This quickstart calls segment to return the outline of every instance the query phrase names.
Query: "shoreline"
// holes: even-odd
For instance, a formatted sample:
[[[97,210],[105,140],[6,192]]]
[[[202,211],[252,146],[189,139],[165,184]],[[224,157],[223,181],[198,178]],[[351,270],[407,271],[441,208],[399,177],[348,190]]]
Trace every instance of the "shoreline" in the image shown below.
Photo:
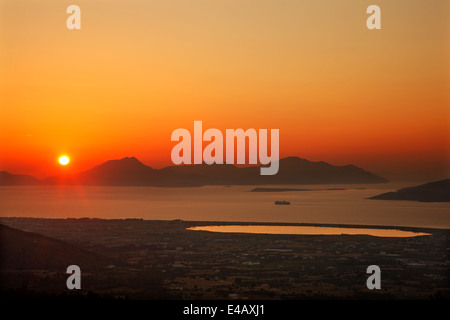
[[[450,235],[450,228],[411,227],[407,226],[380,225],[348,224],[326,223],[300,223],[278,222],[262,222],[240,221],[199,220],[167,219],[168,220],[154,219],[132,218],[112,219],[84,217],[80,218],[66,218],[24,217],[0,217],[0,222],[1,224],[3,219],[8,220],[46,220],[87,221],[141,221],[146,223],[157,222],[168,222],[182,224],[185,229],[192,227],[207,226],[299,226],[318,227],[341,228],[381,229],[396,230],[415,232],[429,233],[432,235]],[[291,235],[281,233],[278,235]],[[246,234],[244,231],[238,234]]]

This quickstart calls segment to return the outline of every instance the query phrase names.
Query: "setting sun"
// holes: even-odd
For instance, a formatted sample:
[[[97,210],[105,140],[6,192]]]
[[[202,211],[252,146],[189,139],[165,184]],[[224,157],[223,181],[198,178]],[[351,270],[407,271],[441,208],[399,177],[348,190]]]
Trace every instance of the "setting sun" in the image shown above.
[[[66,156],[63,156],[59,158],[59,163],[62,165],[67,165],[69,163],[70,159]]]

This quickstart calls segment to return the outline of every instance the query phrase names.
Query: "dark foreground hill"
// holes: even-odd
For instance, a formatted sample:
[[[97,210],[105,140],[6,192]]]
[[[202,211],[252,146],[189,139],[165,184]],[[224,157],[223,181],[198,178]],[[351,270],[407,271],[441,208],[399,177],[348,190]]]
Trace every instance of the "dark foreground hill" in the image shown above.
[[[132,157],[119,160],[108,161],[91,169],[72,176],[56,176],[45,179],[41,183],[48,184],[70,184],[93,185],[134,186],[181,187],[190,187],[208,185],[251,185],[274,184],[328,184],[351,183],[385,183],[386,179],[352,165],[336,166],[323,162],[314,162],[296,157],[283,158],[279,162],[279,170],[276,175],[268,176],[260,175],[260,166],[244,167],[239,167],[229,164],[212,164],[171,166],[161,169],[155,169],[145,165],[136,158]]]
[[[399,190],[395,192],[389,192],[378,195],[370,198],[370,199],[383,200],[409,200],[427,202],[450,202],[450,179],[440,180],[441,181],[432,182],[417,186],[405,188]]]
[[[62,241],[37,234],[23,231],[0,224],[0,247],[1,251],[0,264],[0,269],[15,270],[50,270],[59,269],[64,270],[71,265],[77,265],[81,268],[92,268],[105,267],[110,263],[109,259],[98,254],[81,249]]]

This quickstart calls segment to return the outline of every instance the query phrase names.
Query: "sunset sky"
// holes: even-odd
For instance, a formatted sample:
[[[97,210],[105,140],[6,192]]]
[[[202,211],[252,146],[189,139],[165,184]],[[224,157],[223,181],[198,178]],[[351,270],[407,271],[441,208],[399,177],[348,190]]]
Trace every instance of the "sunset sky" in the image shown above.
[[[47,0],[39,1],[1,0],[0,5],[0,171],[46,177],[67,169],[76,172],[88,169],[107,160],[133,156],[155,168],[171,165],[170,152],[175,143],[170,141],[171,132],[179,127],[192,131],[194,119],[203,121],[203,128],[280,129],[280,157],[294,155],[314,161],[322,160],[337,165],[353,164],[374,172],[421,174],[445,177],[449,175],[450,125],[450,2],[439,0],[343,0],[139,0],[117,1]],[[381,30],[368,30],[366,7],[375,3],[381,7]],[[81,30],[68,30],[66,7],[76,3],[81,9]],[[71,158],[70,164],[62,169],[57,161],[63,153]]]

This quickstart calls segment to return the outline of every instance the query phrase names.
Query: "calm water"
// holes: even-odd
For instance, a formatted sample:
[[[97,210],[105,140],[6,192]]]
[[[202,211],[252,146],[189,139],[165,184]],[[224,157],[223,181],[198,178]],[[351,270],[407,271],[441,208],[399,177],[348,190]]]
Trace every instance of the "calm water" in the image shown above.
[[[376,185],[349,185],[279,186],[275,187],[306,188],[348,188],[348,190],[336,190],[298,191],[269,193],[265,192],[249,192],[254,186],[239,186],[225,187],[221,186],[194,188],[117,187],[59,186],[38,186],[0,187],[0,216],[64,218],[68,217],[129,218],[137,218],[162,220],[173,219],[219,221],[276,222],[350,224],[450,228],[450,203],[427,203],[404,201],[367,200],[368,197],[414,184],[390,184]],[[275,200],[290,200],[291,205],[274,205]]]
[[[221,226],[203,226],[188,228],[189,230],[200,231],[222,232],[227,233],[247,233],[270,234],[283,234],[306,235],[339,235],[343,234],[350,235],[368,235],[380,237],[412,237],[430,235],[426,233],[413,232],[391,229],[381,229],[359,228],[322,227],[302,226],[272,226],[250,225],[223,225]]]

